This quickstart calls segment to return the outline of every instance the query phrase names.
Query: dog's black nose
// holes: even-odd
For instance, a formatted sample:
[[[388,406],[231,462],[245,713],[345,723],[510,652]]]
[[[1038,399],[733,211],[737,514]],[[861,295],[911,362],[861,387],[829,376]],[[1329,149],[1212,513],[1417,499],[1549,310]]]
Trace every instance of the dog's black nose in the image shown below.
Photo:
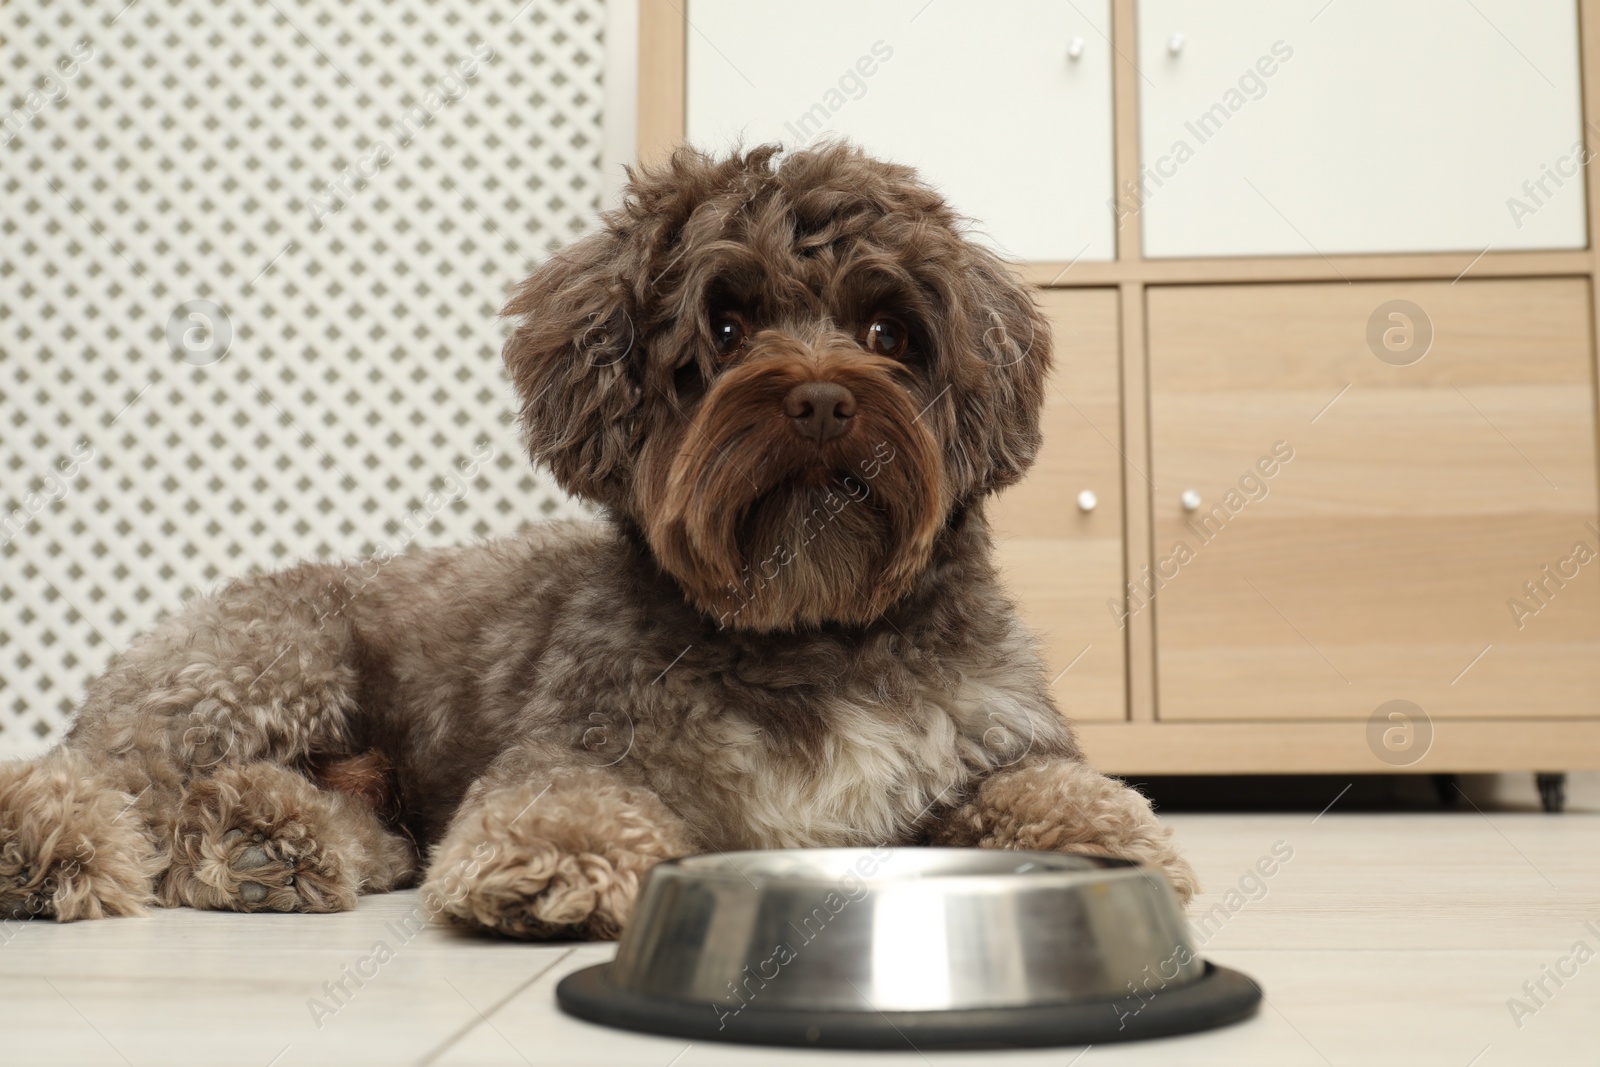
[[[797,385],[789,391],[784,400],[784,410],[796,432],[819,443],[834,439],[845,433],[855,412],[855,398],[847,387],[833,382],[814,381]]]

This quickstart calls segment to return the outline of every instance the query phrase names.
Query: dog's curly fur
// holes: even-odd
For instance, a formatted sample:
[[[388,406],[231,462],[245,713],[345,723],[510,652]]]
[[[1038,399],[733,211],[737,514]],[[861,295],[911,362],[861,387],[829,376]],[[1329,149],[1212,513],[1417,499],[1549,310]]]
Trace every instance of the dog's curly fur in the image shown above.
[[[1111,853],[1161,865],[1186,899],[1196,882],[1141,795],[1086,767],[992,565],[985,501],[1024,474],[1036,452],[1050,332],[1027,291],[910,170],[835,144],[785,156],[768,146],[717,160],[689,149],[634,177],[622,208],[523,282],[505,309],[518,323],[504,350],[534,458],[605,514],[598,524],[539,524],[508,540],[348,565],[314,563],[233,583],[152,629],[93,683],[67,740],[40,760],[0,765],[0,915],[74,919],[133,914],[154,903],[247,911],[348,909],[358,895],[414,883],[425,854],[424,901],[444,920],[516,937],[614,936],[627,920],[642,876],[661,858],[727,848],[933,843]]]

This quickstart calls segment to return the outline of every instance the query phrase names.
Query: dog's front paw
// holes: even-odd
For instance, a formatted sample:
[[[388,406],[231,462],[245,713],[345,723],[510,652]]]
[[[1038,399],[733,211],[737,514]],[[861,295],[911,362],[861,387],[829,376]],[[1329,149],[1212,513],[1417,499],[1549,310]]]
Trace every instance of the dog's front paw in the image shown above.
[[[1201,890],[1201,884],[1198,876],[1188,861],[1167,846],[1162,854],[1154,857],[1154,862],[1158,865],[1174,888],[1182,904],[1187,906]]]
[[[687,854],[692,848],[679,820],[648,790],[580,774],[543,789],[531,786],[497,790],[467,807],[435,853],[423,890],[424,905],[445,922],[520,939],[615,939],[630,917],[645,874],[658,861]]]
[[[464,857],[450,852],[440,856],[440,867],[423,886],[426,906],[452,923],[520,939],[615,939],[631,914],[642,876],[654,860],[636,856],[623,857],[571,852],[546,840],[520,840],[491,851],[480,847]]]
[[[1129,859],[1161,869],[1185,905],[1199,890],[1198,877],[1174,845],[1170,829],[1157,819],[1147,798],[1117,779],[1109,778],[1078,761],[1052,760],[999,771],[983,782],[973,799],[948,814],[931,836],[931,844],[1051,851]]]
[[[276,765],[256,763],[221,769],[214,776],[194,782],[183,799],[174,830],[171,863],[164,880],[163,894],[168,904],[234,911],[327,912],[353,909],[360,891],[391,888],[414,870],[411,850],[398,838],[375,829],[376,817],[352,799],[321,791],[302,775]]]
[[[74,753],[58,750],[37,761],[0,763],[0,920],[50,918],[62,921],[140,914],[155,901],[153,885],[159,866],[159,854],[135,806],[138,798],[115,790],[96,779],[91,763]]]

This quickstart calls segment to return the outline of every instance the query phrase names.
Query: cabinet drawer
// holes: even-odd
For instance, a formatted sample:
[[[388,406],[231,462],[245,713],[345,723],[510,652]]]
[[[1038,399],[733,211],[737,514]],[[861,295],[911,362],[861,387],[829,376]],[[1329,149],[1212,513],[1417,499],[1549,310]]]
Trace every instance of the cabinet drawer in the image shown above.
[[[1054,324],[1055,365],[1043,412],[1044,444],[1035,466],[1023,482],[1005,491],[990,509],[1003,576],[1029,625],[1040,635],[1057,702],[1070,718],[1086,720],[1112,720],[1126,717],[1124,638],[1108,601],[1120,603],[1123,595],[1123,507],[1118,446],[1121,437],[1119,395],[1119,298],[1115,290],[1046,290],[1037,297]],[[1082,510],[1078,498],[1085,490],[1095,495],[1092,510]]]
[[[1410,699],[1432,717],[1600,716],[1600,559],[1596,522],[1595,403],[1587,282],[1576,278],[1445,282],[1156,288],[1148,297],[1158,713],[1165,720],[1366,718],[1388,699]],[[1197,492],[1199,509],[1186,512],[1182,497]]]
[[[971,0],[884,0],[866,5],[853,0],[690,0],[688,5],[686,126],[689,142],[706,147],[778,141],[792,147],[828,137],[849,137],[872,152],[913,165],[940,187],[957,210],[979,220],[979,230],[1012,256],[1030,260],[1110,260],[1116,255],[1110,204],[1113,183],[1110,20],[1109,0],[1016,0],[994,5]]]
[[[1123,212],[1142,204],[1144,251],[1149,256],[1290,255],[1584,247],[1586,241],[1577,16],[1573,0],[1477,0],[1469,5],[1428,0],[1238,0],[1225,4],[1143,0],[1138,7],[1142,191],[1121,190]]]

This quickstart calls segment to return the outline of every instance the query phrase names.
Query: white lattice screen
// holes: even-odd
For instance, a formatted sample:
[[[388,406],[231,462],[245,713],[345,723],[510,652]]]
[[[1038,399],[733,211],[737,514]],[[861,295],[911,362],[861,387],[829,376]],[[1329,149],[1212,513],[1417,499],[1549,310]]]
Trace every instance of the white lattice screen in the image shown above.
[[[509,286],[541,258],[591,225],[602,196],[603,0],[148,0],[72,3],[18,0],[0,7],[0,576],[0,756],[35,753],[58,736],[87,679],[135,634],[194,591],[235,573],[416,543],[448,543],[508,532],[527,519],[577,510],[527,464],[517,443],[495,314]],[[459,477],[460,464],[493,450],[471,478]]]

